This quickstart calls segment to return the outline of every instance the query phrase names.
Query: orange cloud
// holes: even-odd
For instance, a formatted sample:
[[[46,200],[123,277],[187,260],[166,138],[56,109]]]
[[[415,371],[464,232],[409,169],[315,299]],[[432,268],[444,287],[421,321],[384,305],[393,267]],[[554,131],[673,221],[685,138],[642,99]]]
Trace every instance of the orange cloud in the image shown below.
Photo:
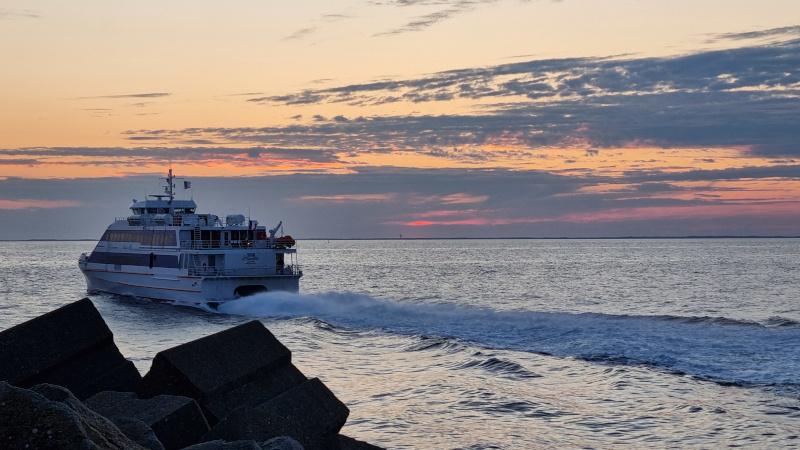
[[[489,195],[471,195],[463,193],[456,193],[454,194],[444,195],[440,197],[440,202],[444,204],[449,204],[453,205],[462,204],[468,204],[483,203],[489,199]]]
[[[77,206],[81,204],[80,202],[71,200],[48,200],[26,199],[0,199],[0,210],[13,210],[36,209],[64,208]]]
[[[454,217],[470,215],[477,213],[480,210],[470,209],[465,210],[438,210],[428,211],[410,214],[407,216],[417,218],[426,218],[449,217]]]
[[[395,194],[387,193],[378,193],[374,194],[344,194],[336,195],[302,196],[298,199],[305,201],[328,202],[342,203],[349,202],[378,202],[389,201],[395,198]]]
[[[579,213],[545,217],[500,218],[482,217],[448,220],[416,220],[388,222],[392,224],[413,227],[456,226],[487,226],[557,222],[587,223],[600,222],[613,222],[670,219],[708,219],[749,216],[760,217],[800,216],[800,201],[772,203],[672,206],[663,206],[611,209],[593,212]],[[418,217],[446,217],[460,214],[442,211],[440,215],[433,211],[427,216],[421,213]],[[461,212],[466,215],[467,211]]]
[[[597,212],[570,214],[558,217],[555,221],[578,222],[608,222],[665,219],[706,219],[749,216],[783,216],[800,214],[800,202],[789,201],[791,202],[744,204],[732,204],[648,207],[611,209]]]
[[[415,195],[410,198],[410,202],[419,204],[424,203],[438,203],[448,205],[477,204],[485,202],[489,199],[489,195],[473,195],[465,193],[452,193],[454,194],[434,195]]]

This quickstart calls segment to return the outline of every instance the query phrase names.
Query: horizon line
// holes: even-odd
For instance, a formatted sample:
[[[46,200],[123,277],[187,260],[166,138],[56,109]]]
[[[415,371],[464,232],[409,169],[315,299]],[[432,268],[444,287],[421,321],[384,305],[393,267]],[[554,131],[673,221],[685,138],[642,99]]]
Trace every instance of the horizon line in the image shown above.
[[[618,240],[641,239],[653,240],[674,239],[800,239],[800,235],[692,235],[670,236],[598,236],[594,237],[586,236],[566,237],[541,237],[519,236],[493,237],[382,237],[360,238],[353,237],[343,238],[339,237],[333,238],[314,237],[308,238],[295,238],[296,240],[315,241],[388,241],[415,240]],[[0,242],[86,242],[99,241],[98,239],[80,238],[71,239],[53,238],[31,238],[29,239],[0,239]]]

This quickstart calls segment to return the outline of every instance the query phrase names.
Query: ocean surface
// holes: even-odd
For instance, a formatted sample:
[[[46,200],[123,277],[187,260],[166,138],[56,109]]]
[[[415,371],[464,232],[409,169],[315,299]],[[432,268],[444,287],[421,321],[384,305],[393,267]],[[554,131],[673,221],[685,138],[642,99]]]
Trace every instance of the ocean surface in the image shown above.
[[[627,444],[636,448],[745,446],[751,448],[800,447],[800,239],[628,239],[624,240],[493,240],[299,241],[299,258],[305,274],[299,295],[280,293],[262,294],[224,305],[219,312],[107,295],[90,296],[112,329],[123,353],[144,373],[156,352],[258,317],[293,353],[294,362],[308,376],[320,377],[352,411],[343,433],[390,448],[462,449],[601,448]],[[94,242],[0,242],[0,330],[86,296],[84,279],[77,267],[77,256],[92,249]]]

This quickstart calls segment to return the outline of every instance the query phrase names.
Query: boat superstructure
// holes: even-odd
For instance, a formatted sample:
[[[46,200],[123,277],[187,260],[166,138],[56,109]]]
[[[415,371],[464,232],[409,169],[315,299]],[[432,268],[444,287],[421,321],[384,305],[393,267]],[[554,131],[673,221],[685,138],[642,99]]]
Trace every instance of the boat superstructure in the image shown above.
[[[226,216],[224,220],[214,214],[198,214],[195,201],[175,199],[176,178],[170,168],[163,194],[149,195],[142,201],[134,200],[130,208],[133,214],[115,220],[107,229],[91,253],[80,255],[79,266],[87,281],[88,290],[191,303],[215,305],[255,293],[278,290],[283,291],[298,291],[302,272],[297,263],[295,241],[289,236],[276,236],[282,229],[282,221],[271,230],[240,214]],[[188,190],[192,185],[184,179],[183,187]]]

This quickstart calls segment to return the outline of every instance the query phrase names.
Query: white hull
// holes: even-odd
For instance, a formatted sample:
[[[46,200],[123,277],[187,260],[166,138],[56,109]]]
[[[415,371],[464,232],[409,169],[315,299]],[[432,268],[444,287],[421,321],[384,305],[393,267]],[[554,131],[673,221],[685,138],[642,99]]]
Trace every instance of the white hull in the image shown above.
[[[224,223],[217,215],[196,213],[196,203],[192,200],[175,200],[175,178],[170,168],[163,194],[148,195],[144,201],[134,200],[130,208],[133,215],[118,218],[107,228],[91,253],[81,255],[77,264],[86,278],[88,291],[100,291],[116,294],[196,304],[215,305],[259,292],[280,291],[298,292],[302,272],[296,262],[295,240],[290,236],[275,237],[283,222],[269,230],[243,215],[228,215]],[[183,188],[189,188],[191,183],[185,182]]]
[[[280,291],[299,292],[299,275],[282,275],[258,277],[195,277],[160,275],[141,273],[124,273],[101,270],[84,269],[83,272],[86,279],[88,292],[98,291],[115,294],[197,304],[210,304],[214,305],[239,298],[236,289],[243,286],[263,286],[268,291]]]

